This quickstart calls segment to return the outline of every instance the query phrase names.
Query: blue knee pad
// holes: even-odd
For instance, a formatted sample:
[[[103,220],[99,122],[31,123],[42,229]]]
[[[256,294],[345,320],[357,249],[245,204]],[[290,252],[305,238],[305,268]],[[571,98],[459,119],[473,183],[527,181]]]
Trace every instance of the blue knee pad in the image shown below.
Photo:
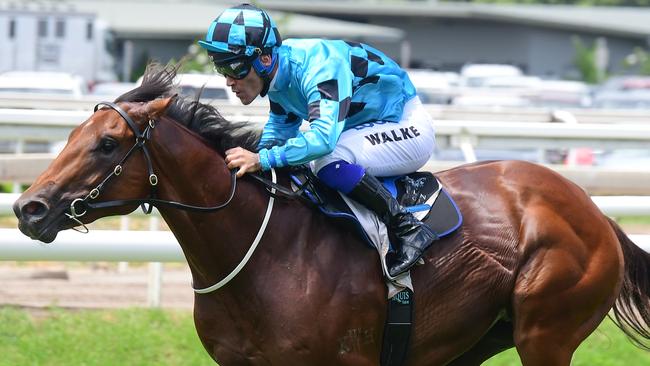
[[[348,194],[360,181],[365,174],[365,170],[362,166],[355,164],[351,164],[343,160],[338,160],[327,165],[321,169],[317,174],[318,178],[326,185],[343,193]]]

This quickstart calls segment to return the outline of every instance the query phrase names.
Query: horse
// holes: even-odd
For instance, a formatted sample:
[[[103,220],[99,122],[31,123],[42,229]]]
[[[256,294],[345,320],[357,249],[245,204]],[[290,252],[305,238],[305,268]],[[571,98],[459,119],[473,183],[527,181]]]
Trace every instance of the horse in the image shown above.
[[[196,330],[204,348],[219,365],[378,365],[387,306],[387,292],[376,251],[368,249],[355,229],[327,217],[302,200],[274,198],[267,187],[248,175],[236,180],[224,161],[224,150],[237,145],[254,150],[260,134],[244,124],[227,121],[214,107],[174,94],[175,67],[152,65],[146,71],[142,85],[116,99],[115,104],[98,106],[93,114],[71,132],[66,147],[13,205],[22,232],[30,238],[48,243],[54,241],[58,232],[105,216],[127,214],[147,203],[155,205],[178,241],[190,267],[194,288],[209,288],[230,274],[229,282],[214,292],[196,292],[193,314]],[[439,240],[423,256],[424,263],[411,270],[415,301],[414,324],[406,365],[478,365],[495,354],[514,346],[524,366],[570,365],[574,351],[613,308],[614,321],[635,343],[648,348],[650,316],[650,256],[634,244],[616,223],[603,215],[581,188],[550,169],[525,161],[492,161],[463,165],[435,174],[462,211],[465,222],[456,232]],[[289,186],[288,172],[277,171],[278,186]],[[259,245],[244,267],[240,266],[253,242]],[[266,215],[271,199],[275,200],[272,214]],[[231,276],[235,267],[241,267],[237,276]],[[218,207],[201,212],[200,207]]]

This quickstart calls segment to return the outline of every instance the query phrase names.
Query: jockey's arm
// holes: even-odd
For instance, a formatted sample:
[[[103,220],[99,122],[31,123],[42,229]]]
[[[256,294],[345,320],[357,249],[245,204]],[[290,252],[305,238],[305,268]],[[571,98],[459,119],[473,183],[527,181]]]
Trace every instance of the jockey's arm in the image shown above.
[[[270,100],[271,110],[269,114],[269,119],[265,125],[261,135],[257,150],[264,148],[270,148],[276,145],[281,145],[288,139],[296,136],[302,121],[299,117],[293,114],[288,114],[277,104]],[[240,147],[236,147],[226,151],[225,161],[230,169],[239,168],[237,175],[239,178],[248,172],[254,172],[261,169],[259,154]]]
[[[270,109],[269,118],[263,129],[258,146],[258,151],[263,148],[271,148],[271,147],[284,144],[286,140],[296,136],[299,130],[302,120],[302,119],[294,114],[285,112],[281,106],[269,99],[270,105]]]
[[[259,149],[259,155],[261,170],[268,170],[275,167],[281,167],[289,165],[298,165],[311,161],[328,154],[334,149],[343,130],[351,99],[353,76],[348,62],[332,58],[325,60],[310,60],[310,68],[304,72],[300,86],[308,102],[308,118],[310,125],[309,130],[299,133],[294,137],[287,139],[284,145]]]

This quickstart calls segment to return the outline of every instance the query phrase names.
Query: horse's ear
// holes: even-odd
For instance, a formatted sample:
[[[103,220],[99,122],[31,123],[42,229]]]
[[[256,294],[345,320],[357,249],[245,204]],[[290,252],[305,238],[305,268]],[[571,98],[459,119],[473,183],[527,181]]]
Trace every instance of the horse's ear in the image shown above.
[[[176,94],[172,96],[167,98],[162,98],[156,99],[145,104],[145,113],[149,119],[157,119],[165,113],[168,108],[172,103],[177,96]]]

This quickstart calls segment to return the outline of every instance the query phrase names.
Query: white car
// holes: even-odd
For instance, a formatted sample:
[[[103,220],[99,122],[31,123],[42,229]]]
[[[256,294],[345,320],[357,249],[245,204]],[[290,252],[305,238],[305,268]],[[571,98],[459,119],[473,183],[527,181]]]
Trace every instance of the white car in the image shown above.
[[[11,71],[0,74],[0,94],[11,95],[21,95],[25,94],[36,95],[42,95],[58,97],[68,97],[78,99],[87,93],[87,88],[83,79],[79,76],[61,72],[18,71]]]
[[[523,76],[523,72],[518,67],[505,64],[469,64],[462,67],[460,74],[459,83],[461,87],[484,87],[486,82],[491,79],[498,77],[516,77]]]
[[[650,109],[650,77],[638,75],[613,77],[596,90],[593,100],[593,105],[598,108],[619,109]]]
[[[589,86],[583,82],[566,80],[540,80],[537,91],[531,99],[534,105],[538,107],[567,108],[588,107],[591,103],[591,91]]]
[[[200,92],[200,100],[217,101],[221,101],[236,105],[241,104],[239,100],[236,96],[226,84],[226,79],[222,76],[218,74],[183,73],[176,75],[175,82],[178,86],[181,95],[195,99]]]
[[[500,64],[470,64],[464,66],[460,73],[458,94],[451,100],[451,104],[461,106],[492,107],[526,107],[531,105],[530,98],[534,93],[539,82],[538,78],[524,75],[520,69],[512,65]]]
[[[137,87],[136,83],[130,82],[105,82],[94,85],[90,93],[90,94],[99,98],[108,99],[112,100],[129,91]]]
[[[423,104],[449,104],[456,91],[456,86],[458,82],[459,74],[451,72],[442,72],[420,69],[406,69],[411,81],[414,85]]]

